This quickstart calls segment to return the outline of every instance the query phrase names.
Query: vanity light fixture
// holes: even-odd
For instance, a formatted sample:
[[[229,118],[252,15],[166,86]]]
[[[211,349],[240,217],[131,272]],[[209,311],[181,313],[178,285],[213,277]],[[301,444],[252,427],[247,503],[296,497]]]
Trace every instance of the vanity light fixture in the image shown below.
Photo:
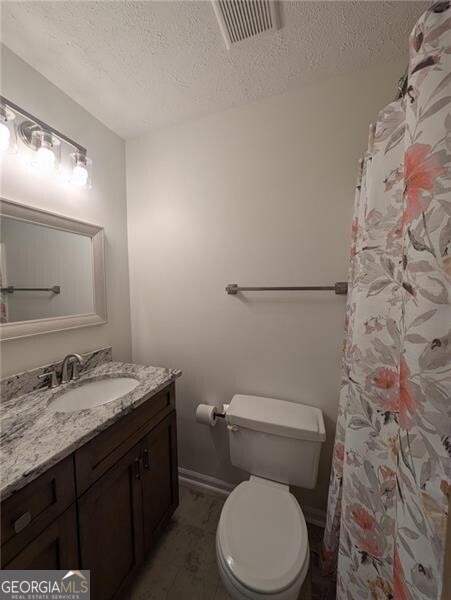
[[[88,157],[86,149],[78,143],[4,97],[0,95],[0,153],[9,147],[14,133],[14,145],[15,143],[15,132],[17,128],[19,138],[26,148],[30,148],[32,155],[31,164],[40,172],[48,174],[54,171],[60,172],[67,171],[63,163],[68,163],[72,172],[68,179],[73,185],[79,187],[91,187],[91,168],[92,162]],[[12,119],[16,119],[16,128],[12,128],[11,123]]]
[[[0,100],[0,154],[15,148],[16,141],[15,122],[14,124],[15,114]]]
[[[70,181],[74,185],[78,187],[91,187],[91,168],[92,162],[87,156],[85,152],[75,151],[71,156],[73,163],[72,173]]]
[[[19,134],[23,140],[23,136],[27,136],[29,130],[31,130],[31,145],[33,153],[32,165],[38,169],[41,173],[48,173],[59,167],[60,161],[60,142],[50,131],[35,127],[31,122],[26,121],[19,127]]]

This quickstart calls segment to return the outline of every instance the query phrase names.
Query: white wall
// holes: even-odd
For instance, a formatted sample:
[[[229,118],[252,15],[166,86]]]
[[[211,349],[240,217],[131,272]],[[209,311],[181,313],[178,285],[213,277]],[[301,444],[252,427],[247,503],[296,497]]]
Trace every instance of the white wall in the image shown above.
[[[112,344],[114,359],[130,360],[130,322],[125,184],[125,146],[123,140],[98,121],[36,71],[6,48],[1,45],[1,88],[4,96],[53,126],[86,147],[93,161],[93,186],[91,190],[82,190],[63,184],[55,178],[39,177],[23,164],[18,155],[5,159],[1,174],[1,194],[5,198],[97,224],[105,227],[106,245],[106,272],[108,321],[105,325],[43,335],[2,343],[2,376],[44,364],[62,357],[70,351],[85,351]]]
[[[340,379],[340,365],[345,298],[329,293],[257,293],[241,297],[226,296],[224,286],[231,281],[249,285],[323,285],[346,279],[352,208],[358,158],[366,148],[368,123],[396,92],[396,83],[405,66],[402,61],[349,76],[329,80],[296,93],[272,98],[127,142],[127,192],[133,347],[133,361],[180,367],[184,373],[178,384],[179,454],[180,466],[233,482],[243,476],[229,465],[227,438],[222,425],[210,430],[194,423],[196,403],[227,403],[235,392],[272,396],[319,406],[324,412],[328,433],[317,490],[301,493],[304,504],[325,508]]]
[[[90,237],[9,218],[2,218],[1,227],[1,238],[5,255],[2,265],[2,286],[6,285],[15,287],[38,288],[60,286],[60,293],[36,291],[16,291],[12,294],[4,294],[3,298],[7,307],[7,321],[12,322],[62,316],[92,313],[94,309],[92,254],[92,242]]]

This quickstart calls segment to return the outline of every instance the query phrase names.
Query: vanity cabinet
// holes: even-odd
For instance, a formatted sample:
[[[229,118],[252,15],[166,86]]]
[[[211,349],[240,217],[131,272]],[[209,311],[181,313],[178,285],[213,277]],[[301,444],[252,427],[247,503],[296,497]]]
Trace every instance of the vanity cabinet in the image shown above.
[[[178,487],[176,425],[175,413],[172,413],[145,437],[142,451],[143,467],[141,483],[142,487],[144,552],[147,553],[152,547],[178,505]]]
[[[120,591],[127,586],[128,579],[143,560],[142,496],[139,475],[139,460],[141,445],[134,447],[124,456],[97,482],[79,499],[79,521],[81,560],[81,568],[91,570],[91,592],[93,598],[112,598],[119,595]]]
[[[75,501],[76,494],[75,490],[74,469],[72,457],[68,457],[14,494],[1,504],[1,539],[2,545],[1,560],[2,568],[44,530]]]
[[[141,440],[146,434],[160,423],[171,411],[175,410],[175,384],[171,384],[153,396],[127,415],[120,419],[110,427],[96,436],[76,451],[74,456],[76,476],[77,494],[80,495],[104,474],[107,470],[111,468],[126,451]]]
[[[176,429],[175,412],[172,412],[133,447],[79,499],[79,518],[81,561],[81,569],[91,569],[92,594],[94,598],[121,598],[131,579],[146,553],[151,549],[178,504],[178,489],[176,463]]]
[[[172,383],[92,439],[65,459],[2,503],[2,569],[89,569],[91,573],[92,598],[106,600],[123,598],[130,582],[146,555],[152,548],[178,504],[177,446],[176,437],[175,385]]]
[[[16,569],[37,570],[48,569],[59,570],[72,568],[76,569],[79,562],[77,527],[77,518],[75,505],[73,505],[49,525],[34,539],[28,544],[3,568],[8,569]]]

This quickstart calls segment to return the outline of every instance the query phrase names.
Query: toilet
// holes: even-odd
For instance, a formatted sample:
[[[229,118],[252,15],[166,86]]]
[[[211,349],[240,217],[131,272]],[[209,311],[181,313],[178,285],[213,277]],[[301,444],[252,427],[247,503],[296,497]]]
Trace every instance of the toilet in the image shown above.
[[[233,465],[250,473],[250,479],[236,486],[227,499],[222,510],[216,534],[216,552],[219,573],[224,586],[231,597],[237,600],[297,600],[309,566],[309,545],[305,519],[301,508],[289,489],[290,485],[313,489],[316,483],[321,445],[326,438],[322,413],[318,408],[271,398],[236,394],[227,408],[225,417],[229,433],[230,457]]]

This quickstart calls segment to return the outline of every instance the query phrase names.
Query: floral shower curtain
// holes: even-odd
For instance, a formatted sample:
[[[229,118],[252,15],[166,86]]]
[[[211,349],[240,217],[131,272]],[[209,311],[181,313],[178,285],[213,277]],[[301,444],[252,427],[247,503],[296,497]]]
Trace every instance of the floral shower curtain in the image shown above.
[[[342,600],[437,600],[441,598],[448,504],[451,487],[451,81],[451,3],[439,2],[424,13],[411,33],[407,92],[403,99],[393,102],[381,111],[371,132],[368,152],[363,160],[356,196],[344,346],[343,376],[329,496],[328,517],[323,547],[323,567],[326,573],[337,573],[337,599]]]

